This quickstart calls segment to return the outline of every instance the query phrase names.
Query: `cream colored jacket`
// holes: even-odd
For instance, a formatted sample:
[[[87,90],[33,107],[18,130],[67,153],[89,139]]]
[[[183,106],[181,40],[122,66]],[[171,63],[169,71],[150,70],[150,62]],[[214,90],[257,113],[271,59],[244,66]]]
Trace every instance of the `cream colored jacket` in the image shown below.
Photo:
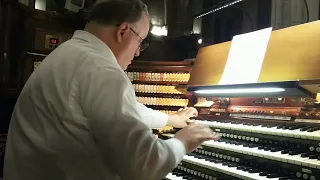
[[[25,85],[16,104],[12,117],[7,140],[4,169],[4,180],[112,180],[116,179],[129,180],[157,180],[162,178],[174,168],[184,156],[186,150],[181,142],[175,138],[165,141],[156,138],[151,132],[150,127],[163,126],[166,122],[165,115],[159,115],[160,122],[150,118],[153,111],[138,103],[131,83],[124,72],[117,63],[114,54],[104,43],[90,33],[83,31],[76,31],[72,39],[64,43],[46,57],[39,67],[35,70]]]

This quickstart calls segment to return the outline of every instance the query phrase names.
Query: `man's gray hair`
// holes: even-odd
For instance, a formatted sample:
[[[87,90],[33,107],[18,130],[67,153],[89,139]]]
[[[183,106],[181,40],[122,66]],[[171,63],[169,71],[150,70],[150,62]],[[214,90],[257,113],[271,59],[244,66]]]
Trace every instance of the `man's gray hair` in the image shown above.
[[[92,22],[104,25],[116,25],[120,24],[124,22],[132,23],[136,23],[141,18],[142,14],[142,12],[145,12],[148,16],[148,12],[147,5],[145,4],[140,0],[98,0],[92,8],[90,12],[87,20],[88,23]]]

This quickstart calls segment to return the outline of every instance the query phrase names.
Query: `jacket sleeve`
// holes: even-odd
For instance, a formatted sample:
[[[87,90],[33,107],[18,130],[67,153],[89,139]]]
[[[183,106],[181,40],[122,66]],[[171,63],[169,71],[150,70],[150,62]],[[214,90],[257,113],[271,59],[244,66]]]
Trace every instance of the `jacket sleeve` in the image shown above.
[[[79,79],[80,93],[80,103],[83,109],[85,115],[90,123],[91,132],[99,150],[103,157],[104,161],[107,165],[116,174],[124,180],[143,180],[160,179],[166,176],[182,159],[185,153],[185,148],[183,144],[180,140],[174,138],[165,141],[157,138],[153,135],[150,129],[141,120],[141,114],[137,107],[137,103],[134,91],[130,82],[126,77],[124,73],[116,68],[110,69],[100,69],[91,70],[84,76]]]
[[[149,108],[142,104],[138,102],[137,101],[137,106],[138,110],[140,113],[142,117],[142,122],[143,122],[150,128],[159,128],[164,127],[167,123],[168,119],[168,115],[159,111]]]

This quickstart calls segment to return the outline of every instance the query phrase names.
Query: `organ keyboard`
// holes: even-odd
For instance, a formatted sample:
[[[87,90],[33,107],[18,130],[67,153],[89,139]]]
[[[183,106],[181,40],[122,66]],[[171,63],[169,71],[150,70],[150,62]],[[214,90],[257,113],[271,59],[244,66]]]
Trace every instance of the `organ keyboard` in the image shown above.
[[[166,179],[178,180],[187,179],[200,179],[231,180],[235,179],[280,180],[320,180],[320,125],[318,122],[320,119],[318,115],[320,111],[318,104],[315,104],[306,106],[303,100],[293,100],[285,97],[283,103],[273,103],[260,101],[259,106],[251,102],[257,102],[257,98],[232,98],[226,101],[219,101],[209,100],[216,103],[211,103],[209,107],[197,107],[199,112],[199,117],[191,121],[207,125],[216,133],[220,135],[221,139],[217,141],[206,141],[193,152],[186,155],[181,163],[177,166],[175,170],[166,176]],[[165,139],[174,137],[174,132],[160,135]],[[306,113],[311,114],[313,116],[306,117]],[[302,117],[305,121],[301,121]]]

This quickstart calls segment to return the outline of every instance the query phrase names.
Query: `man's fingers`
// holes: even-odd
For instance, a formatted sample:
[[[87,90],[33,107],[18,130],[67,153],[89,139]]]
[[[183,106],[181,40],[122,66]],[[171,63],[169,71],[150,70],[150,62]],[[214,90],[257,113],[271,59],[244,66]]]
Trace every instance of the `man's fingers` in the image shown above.
[[[215,141],[220,139],[221,137],[219,135],[209,134],[204,134],[206,135],[202,135],[199,139],[202,141],[204,141],[215,140]]]
[[[217,135],[213,136],[212,140],[218,140],[222,137],[220,135]]]
[[[201,128],[203,129],[199,129],[198,134],[199,132],[199,137],[200,139],[205,141],[208,140],[219,140],[221,138],[219,134],[214,132],[209,128],[205,126],[203,127]]]
[[[185,108],[180,108],[178,111],[178,112],[187,110],[189,108],[187,107],[183,107]]]
[[[189,124],[194,123],[196,122],[193,120],[188,119],[186,122]]]
[[[185,108],[181,108],[176,112],[181,113],[183,113],[185,116],[190,117],[194,117],[198,116],[198,112],[195,108],[191,107],[183,107]]]
[[[213,135],[213,131],[209,128],[209,126],[202,124],[197,123],[193,121],[191,121],[191,122],[188,126],[188,128],[194,129],[192,130],[197,134],[201,136],[211,136]]]
[[[187,152],[191,152],[192,151],[202,143],[205,141],[213,140],[217,140],[220,139],[220,135],[219,137],[218,134],[216,134],[206,125],[201,124],[193,122],[190,122],[192,123],[188,126],[182,129],[175,134],[175,137],[180,140],[185,144],[186,150]]]
[[[204,141],[202,142],[207,141],[214,140],[215,141],[220,139],[220,137],[205,137],[201,138],[201,141]]]
[[[201,130],[201,131],[203,134],[204,135],[209,136],[213,136],[213,132],[209,127],[205,126],[203,126]]]
[[[196,129],[203,132],[207,132],[209,129],[212,134],[212,131],[209,127],[208,125],[198,123],[194,122],[193,121],[192,125],[195,126]]]
[[[198,116],[198,112],[195,108],[191,107],[190,107],[185,110],[187,115],[188,116],[193,117],[194,116]]]

